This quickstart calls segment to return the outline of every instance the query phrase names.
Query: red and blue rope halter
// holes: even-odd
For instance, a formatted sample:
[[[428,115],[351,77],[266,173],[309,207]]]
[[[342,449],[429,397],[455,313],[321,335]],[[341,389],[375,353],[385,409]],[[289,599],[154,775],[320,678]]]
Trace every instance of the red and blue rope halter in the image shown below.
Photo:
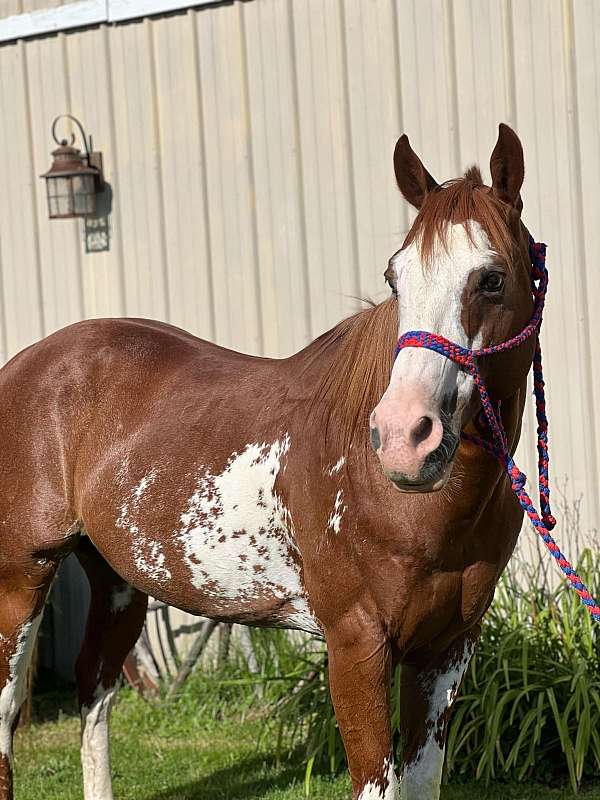
[[[396,357],[405,347],[423,347],[438,353],[453,361],[472,376],[480,395],[482,407],[493,435],[493,441],[489,442],[476,435],[461,433],[461,437],[484,449],[498,459],[504,468],[511,482],[511,488],[533,525],[573,588],[578,594],[594,619],[600,622],[600,608],[550,534],[556,523],[550,509],[548,467],[548,423],[545,407],[545,396],[539,335],[548,281],[548,274],[545,263],[546,244],[536,243],[530,236],[529,249],[532,266],[531,278],[534,307],[533,315],[528,325],[516,336],[500,344],[477,350],[467,349],[441,336],[424,331],[408,331],[398,339]],[[533,335],[537,336],[533,362],[534,392],[536,400],[539,496],[541,517],[525,489],[526,476],[519,470],[509,452],[506,434],[501,419],[499,403],[494,407],[478,367],[477,358],[516,348]]]

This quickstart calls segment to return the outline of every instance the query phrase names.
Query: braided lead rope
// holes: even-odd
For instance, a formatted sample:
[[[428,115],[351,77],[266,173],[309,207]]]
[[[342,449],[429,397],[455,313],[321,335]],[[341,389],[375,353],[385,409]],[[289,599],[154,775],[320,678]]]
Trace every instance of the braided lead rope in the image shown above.
[[[509,478],[512,490],[533,526],[571,585],[596,621],[600,622],[600,608],[550,534],[556,523],[550,508],[548,434],[541,350],[539,337],[548,279],[548,274],[545,264],[546,244],[537,243],[530,237],[529,248],[532,265],[531,283],[534,300],[534,310],[530,322],[520,333],[503,343],[478,350],[469,350],[441,336],[424,331],[409,331],[399,338],[396,349],[396,357],[405,347],[423,347],[438,353],[456,363],[472,376],[480,395],[482,407],[491,430],[493,441],[486,441],[479,436],[461,432],[461,437],[480,447],[495,457],[501,463]],[[538,465],[538,483],[541,518],[525,488],[526,476],[519,469],[510,454],[505,430],[501,419],[499,403],[494,407],[476,362],[479,357],[506,351],[517,347],[535,333],[536,341],[533,362],[534,393],[536,400]]]

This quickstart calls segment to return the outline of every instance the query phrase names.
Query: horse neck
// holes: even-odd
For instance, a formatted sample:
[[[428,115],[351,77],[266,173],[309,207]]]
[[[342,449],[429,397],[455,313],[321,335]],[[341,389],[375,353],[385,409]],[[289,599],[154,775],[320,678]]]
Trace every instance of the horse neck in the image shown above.
[[[368,448],[368,418],[388,385],[392,366],[397,327],[397,307],[394,299],[373,306],[341,322],[288,360],[291,368],[290,389],[304,400],[312,425],[321,426],[326,448],[342,455],[352,446]]]

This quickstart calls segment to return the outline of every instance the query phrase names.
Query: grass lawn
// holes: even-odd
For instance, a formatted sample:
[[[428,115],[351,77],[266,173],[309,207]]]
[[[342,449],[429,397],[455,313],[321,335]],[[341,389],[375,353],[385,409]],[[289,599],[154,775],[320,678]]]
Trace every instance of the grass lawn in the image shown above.
[[[184,701],[172,704],[145,702],[128,689],[121,691],[113,716],[112,734],[114,787],[116,800],[251,800],[301,800],[304,796],[302,763],[288,761],[278,764],[275,754],[275,734],[270,736],[262,721],[252,720],[214,719],[214,712],[198,714],[198,707]],[[71,705],[66,714],[53,707],[48,720],[19,729],[16,736],[15,779],[17,800],[81,800],[82,788],[78,746],[79,723]],[[565,800],[574,796],[568,789],[547,789],[538,785],[497,785],[487,788],[480,784],[444,786],[442,800]],[[311,796],[320,800],[346,800],[350,797],[349,782],[346,776],[335,778],[317,776],[312,783]],[[587,800],[600,800],[600,787],[581,793]]]

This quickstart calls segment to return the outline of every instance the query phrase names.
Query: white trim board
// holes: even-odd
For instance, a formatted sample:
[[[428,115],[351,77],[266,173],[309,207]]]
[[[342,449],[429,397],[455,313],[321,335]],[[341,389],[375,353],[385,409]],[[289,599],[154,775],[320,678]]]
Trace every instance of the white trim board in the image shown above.
[[[61,6],[0,18],[0,42],[7,42],[102,23],[119,22],[219,2],[219,0],[80,0]]]
[[[97,24],[106,21],[108,16],[108,0],[80,0],[63,6],[35,11],[12,16],[0,20],[0,41],[7,41],[89,25]]]

